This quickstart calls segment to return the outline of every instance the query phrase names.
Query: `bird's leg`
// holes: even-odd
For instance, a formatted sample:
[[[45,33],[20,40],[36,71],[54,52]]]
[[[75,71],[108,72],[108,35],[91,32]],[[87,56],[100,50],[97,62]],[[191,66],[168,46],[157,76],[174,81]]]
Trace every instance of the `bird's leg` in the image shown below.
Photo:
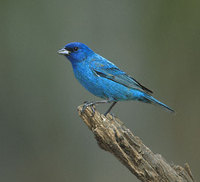
[[[111,110],[115,105],[115,104],[118,102],[114,101],[109,108],[105,113],[104,116],[106,116]]]
[[[91,106],[91,108],[94,116],[95,111],[93,106],[97,104],[108,103],[111,101],[107,100],[102,100],[100,101],[88,102],[84,102],[83,109],[82,107],[82,112],[84,112],[87,107]]]

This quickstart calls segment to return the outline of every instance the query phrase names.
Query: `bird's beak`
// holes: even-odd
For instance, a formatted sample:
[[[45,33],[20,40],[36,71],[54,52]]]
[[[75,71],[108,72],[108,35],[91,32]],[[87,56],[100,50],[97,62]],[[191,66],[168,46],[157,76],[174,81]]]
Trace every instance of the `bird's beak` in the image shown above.
[[[69,55],[70,53],[71,52],[63,48],[59,50],[58,49],[57,53],[63,55]]]

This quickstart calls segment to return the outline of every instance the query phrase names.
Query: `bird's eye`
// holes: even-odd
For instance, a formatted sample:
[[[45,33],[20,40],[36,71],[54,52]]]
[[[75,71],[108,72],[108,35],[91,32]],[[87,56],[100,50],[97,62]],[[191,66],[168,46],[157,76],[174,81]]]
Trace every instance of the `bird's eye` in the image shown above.
[[[78,47],[74,47],[74,51],[78,51],[79,48]]]

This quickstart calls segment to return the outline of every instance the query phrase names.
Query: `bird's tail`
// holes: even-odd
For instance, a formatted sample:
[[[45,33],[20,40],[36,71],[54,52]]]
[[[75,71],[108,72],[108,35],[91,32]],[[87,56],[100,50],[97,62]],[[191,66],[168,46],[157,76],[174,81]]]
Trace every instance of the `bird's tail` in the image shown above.
[[[176,112],[168,106],[163,103],[159,101],[153,97],[149,95],[145,94],[144,99],[145,97],[146,102],[149,102],[153,104],[158,105],[172,112]]]

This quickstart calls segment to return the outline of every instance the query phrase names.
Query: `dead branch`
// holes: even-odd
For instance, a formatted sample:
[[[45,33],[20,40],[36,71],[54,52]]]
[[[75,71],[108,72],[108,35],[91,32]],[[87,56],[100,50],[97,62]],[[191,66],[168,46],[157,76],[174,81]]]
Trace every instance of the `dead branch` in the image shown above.
[[[171,165],[159,154],[154,154],[148,147],[144,145],[140,138],[136,136],[127,128],[124,125],[118,118],[115,118],[108,114],[107,117],[97,111],[93,114],[92,110],[89,106],[85,111],[81,112],[83,105],[78,107],[78,111],[80,116],[88,127],[93,133],[96,139],[99,146],[103,149],[111,153],[120,160],[120,162],[126,166],[137,178],[143,182],[195,182],[188,164],[183,167],[176,165]]]

